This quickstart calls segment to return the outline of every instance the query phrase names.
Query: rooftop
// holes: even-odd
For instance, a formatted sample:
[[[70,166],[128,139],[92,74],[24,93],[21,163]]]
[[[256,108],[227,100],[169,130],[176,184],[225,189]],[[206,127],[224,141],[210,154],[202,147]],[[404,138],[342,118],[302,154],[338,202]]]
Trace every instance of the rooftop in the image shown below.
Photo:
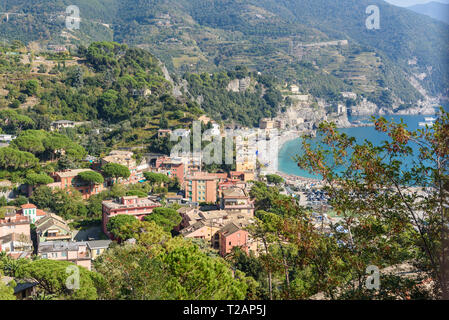
[[[24,209],[33,209],[38,208],[33,204],[28,203],[28,204],[21,205],[21,208]]]
[[[50,241],[46,242],[41,242],[38,249],[39,253],[52,252],[57,252],[65,250],[72,251],[78,251],[80,246],[81,247],[86,246],[87,248],[87,243],[85,242],[80,242],[60,241]]]
[[[96,240],[92,241],[87,241],[87,246],[91,249],[108,248],[109,246],[112,242],[111,240]]]
[[[199,221],[181,230],[180,232],[183,236],[187,236],[192,233],[204,227],[216,228],[217,229],[221,227],[222,226],[218,223],[202,221]]]
[[[64,171],[56,172],[54,174],[62,178],[70,177],[74,177],[78,175],[79,173],[89,171],[94,171],[90,169],[72,169]]]
[[[68,232],[69,233],[71,232],[70,228],[64,219],[54,214],[50,213],[49,212],[46,216],[42,218],[35,223],[36,227],[36,231],[40,232],[44,232],[54,226],[56,226],[61,229]]]
[[[103,205],[111,209],[122,209],[133,208],[152,207],[156,207],[160,206],[160,204],[147,198],[139,198],[136,196],[130,196],[128,200],[131,199],[136,199],[137,203],[125,204],[121,204],[123,203],[116,201],[118,200],[107,200],[103,201]]]
[[[231,222],[219,230],[219,234],[220,233],[225,236],[228,236],[237,232],[242,229],[238,225],[233,222]]]
[[[235,188],[224,189],[222,190],[223,198],[247,198],[247,196],[244,190],[240,188],[235,187]]]
[[[194,173],[187,176],[186,179],[187,180],[217,180],[218,178],[216,174],[209,173],[205,172],[194,172]]]

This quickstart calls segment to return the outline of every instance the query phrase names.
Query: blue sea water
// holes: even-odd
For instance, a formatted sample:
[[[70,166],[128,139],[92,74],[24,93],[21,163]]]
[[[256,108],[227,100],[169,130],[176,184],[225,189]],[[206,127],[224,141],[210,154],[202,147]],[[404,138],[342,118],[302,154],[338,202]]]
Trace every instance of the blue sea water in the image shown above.
[[[286,142],[281,149],[278,156],[279,171],[285,173],[303,177],[320,179],[320,176],[317,176],[299,168],[293,158],[302,153],[302,138],[297,139]],[[375,145],[381,145],[383,141],[387,141],[390,140],[387,134],[376,131],[374,127],[357,127],[353,128],[338,129],[340,132],[344,132],[348,135],[356,138],[357,142],[362,143],[365,139],[371,142]],[[431,117],[429,116],[417,115],[409,116],[388,115],[384,116],[387,120],[392,120],[399,123],[402,118],[409,130],[413,131],[424,127],[419,127],[419,122],[424,122],[426,117]],[[411,166],[415,160],[412,156],[408,158],[403,159],[403,168]],[[349,121],[364,120],[364,122],[371,117],[350,117]],[[312,140],[312,144],[319,142],[319,137]],[[418,150],[417,146],[412,147],[416,155]],[[445,106],[445,110],[449,112],[449,106]],[[435,118],[437,116],[431,116]]]

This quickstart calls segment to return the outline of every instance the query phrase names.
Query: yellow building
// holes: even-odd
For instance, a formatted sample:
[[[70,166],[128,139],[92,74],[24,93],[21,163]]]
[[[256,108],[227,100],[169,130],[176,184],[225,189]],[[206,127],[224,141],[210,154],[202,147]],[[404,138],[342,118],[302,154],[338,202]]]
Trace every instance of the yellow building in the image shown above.
[[[112,241],[110,240],[96,240],[92,241],[87,241],[88,251],[89,249],[91,259],[94,260],[108,249],[109,246]]]
[[[243,172],[247,173],[248,172],[252,172],[256,169],[254,161],[250,161],[246,159],[243,161],[237,161],[236,164],[236,169],[235,171],[239,172]]]

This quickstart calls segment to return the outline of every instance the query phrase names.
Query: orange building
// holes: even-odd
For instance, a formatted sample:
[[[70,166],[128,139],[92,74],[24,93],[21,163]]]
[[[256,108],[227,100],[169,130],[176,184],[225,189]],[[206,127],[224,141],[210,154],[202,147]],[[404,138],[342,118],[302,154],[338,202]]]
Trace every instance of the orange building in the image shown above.
[[[185,178],[185,186],[186,198],[193,202],[206,202],[215,203],[217,200],[217,184],[219,179],[216,174],[209,173],[203,172],[196,172],[189,175]]]
[[[52,188],[60,188],[64,190],[72,187],[77,190],[82,194],[83,199],[87,199],[91,196],[99,193],[104,190],[104,184],[89,184],[84,181],[77,175],[82,172],[93,171],[89,169],[75,169],[73,170],[67,170],[59,172],[55,172],[50,175],[56,182],[46,185]]]

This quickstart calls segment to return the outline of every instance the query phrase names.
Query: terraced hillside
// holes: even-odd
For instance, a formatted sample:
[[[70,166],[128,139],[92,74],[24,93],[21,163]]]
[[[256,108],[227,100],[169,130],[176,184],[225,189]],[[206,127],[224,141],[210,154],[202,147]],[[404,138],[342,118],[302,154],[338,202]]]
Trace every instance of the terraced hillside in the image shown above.
[[[303,92],[315,93],[320,82],[331,89],[323,89],[317,94],[328,98],[343,87],[376,100],[386,95],[392,95],[397,103],[412,103],[423,97],[410,83],[410,77],[417,79],[419,83],[430,95],[448,95],[448,44],[444,40],[449,34],[449,27],[430,18],[390,5],[383,1],[351,0],[326,1],[322,0],[246,0],[181,0],[177,1],[161,0],[94,0],[39,0],[31,2],[24,0],[4,0],[0,6],[1,11],[23,13],[0,23],[0,33],[10,40],[17,38],[28,43],[34,41],[49,44],[88,43],[93,40],[113,40],[149,50],[165,63],[170,71],[181,75],[187,72],[214,71],[244,65],[253,70],[277,75],[282,79],[300,84]],[[73,31],[65,30],[64,17],[66,5],[79,5],[82,29]],[[381,30],[366,30],[366,6],[376,4],[381,11]],[[300,75],[312,73],[312,79],[303,79]],[[303,66],[310,64],[315,67],[302,70]]]

